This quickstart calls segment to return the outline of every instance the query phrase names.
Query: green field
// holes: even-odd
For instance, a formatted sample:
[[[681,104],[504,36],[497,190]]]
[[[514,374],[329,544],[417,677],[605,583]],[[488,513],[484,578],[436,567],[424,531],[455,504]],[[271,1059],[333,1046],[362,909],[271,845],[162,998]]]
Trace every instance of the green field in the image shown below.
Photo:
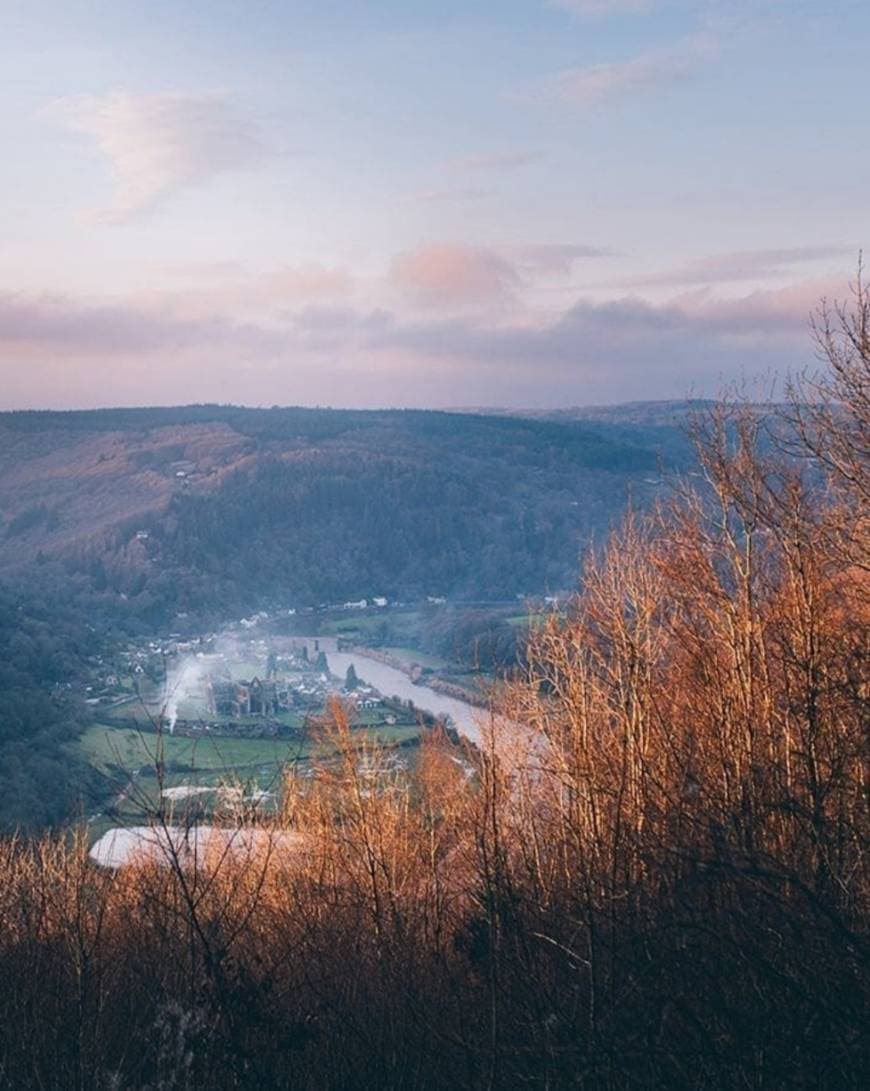
[[[539,627],[545,624],[548,620],[554,616],[554,611],[541,611],[534,613],[526,613],[512,616],[505,618],[506,623],[514,627],[531,628]]]
[[[448,665],[447,660],[439,656],[423,652],[407,646],[387,646],[380,650],[408,664],[416,663],[422,667],[426,667],[436,670],[445,669]]]
[[[392,610],[388,611],[378,611],[354,612],[347,616],[327,617],[322,620],[319,632],[326,636],[344,636],[362,643],[373,640],[387,625],[397,643],[411,642],[419,631],[421,620],[421,612],[416,609]]]
[[[163,760],[169,772],[180,771],[206,775],[250,775],[257,770],[282,765],[287,762],[305,760],[323,750],[316,741],[261,738],[225,738],[203,737],[195,739],[164,734],[162,738]],[[120,769],[130,772],[155,763],[158,738],[155,734],[94,723],[78,740],[77,746],[91,764],[103,772]],[[365,731],[366,739],[390,744],[402,743],[418,737],[420,730],[415,724],[374,727]]]
[[[148,812],[155,813],[161,806],[160,790],[181,787],[216,788],[222,785],[242,785],[275,793],[267,806],[273,806],[280,790],[282,769],[290,763],[304,770],[314,758],[330,759],[333,751],[315,740],[228,738],[207,737],[195,739],[163,734],[162,759],[165,771],[161,781],[157,780],[158,737],[153,733],[95,723],[88,728],[75,745],[79,752],[98,770],[116,779],[119,792],[105,813],[92,816],[89,825],[91,835],[94,839],[118,822],[141,822]],[[419,738],[420,730],[416,725],[404,724],[366,728],[360,723],[359,740],[394,745],[409,743]],[[192,798],[210,811],[217,797],[209,794]],[[182,801],[175,805],[184,808],[188,803]]]
[[[357,635],[361,638],[371,637],[377,630],[383,619],[377,615],[354,614],[348,617],[328,618],[323,621],[320,628],[321,634],[325,636],[347,636],[352,637]]]
[[[196,739],[164,734],[162,738],[163,759],[167,766],[185,766],[200,772],[222,772],[279,764],[299,757],[300,743],[293,740],[204,737]],[[154,734],[133,729],[94,724],[78,740],[79,749],[95,767],[103,771],[120,768],[131,772],[141,767],[155,764],[158,737]]]

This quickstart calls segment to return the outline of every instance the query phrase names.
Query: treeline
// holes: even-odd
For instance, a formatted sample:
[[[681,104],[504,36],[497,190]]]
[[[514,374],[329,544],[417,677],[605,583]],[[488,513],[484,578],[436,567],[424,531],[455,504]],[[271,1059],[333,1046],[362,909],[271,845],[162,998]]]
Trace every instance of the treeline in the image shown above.
[[[870,299],[859,289],[856,311],[822,317],[818,335],[832,367],[829,377],[794,401],[792,428],[804,458],[760,452],[758,419],[740,408],[716,410],[696,431],[709,493],[685,492],[652,516],[633,516],[589,561],[571,614],[533,630],[525,677],[508,686],[480,746],[460,754],[445,738],[430,736],[413,777],[376,751],[361,754],[346,711],[337,703],[323,729],[340,755],[311,778],[286,779],[280,814],[271,822],[244,805],[227,824],[238,831],[235,850],[217,844],[192,854],[193,839],[170,834],[185,816],[153,813],[164,848],[157,859],[115,874],[89,867],[84,843],[4,844],[0,883],[0,1079],[14,1088],[570,1088],[859,1088],[870,1070],[870,825],[868,723],[870,628]]]
[[[648,439],[655,436],[658,446],[682,451],[683,446],[673,428],[663,428],[657,423],[636,428],[609,428],[590,423],[568,425],[558,420],[424,410],[356,410],[298,407],[251,408],[231,405],[203,404],[173,407],[144,407],[65,411],[26,410],[0,413],[0,425],[9,430],[24,433],[56,432],[62,434],[117,432],[141,433],[158,428],[219,423],[227,425],[240,434],[264,443],[347,441],[366,443],[388,435],[396,442],[448,443],[466,446],[471,453],[487,453],[495,445],[538,451],[539,459],[559,458],[567,446],[572,462],[579,456],[588,467],[611,468],[649,468]]]
[[[0,580],[0,834],[20,830],[31,832],[62,824],[103,800],[111,786],[82,758],[72,744],[94,719],[84,699],[87,685],[96,680],[94,666],[97,656],[111,657],[120,643],[164,625],[167,617],[157,611],[151,618],[109,589],[94,582],[90,575],[57,561],[37,563],[32,571],[20,573],[14,582]]]

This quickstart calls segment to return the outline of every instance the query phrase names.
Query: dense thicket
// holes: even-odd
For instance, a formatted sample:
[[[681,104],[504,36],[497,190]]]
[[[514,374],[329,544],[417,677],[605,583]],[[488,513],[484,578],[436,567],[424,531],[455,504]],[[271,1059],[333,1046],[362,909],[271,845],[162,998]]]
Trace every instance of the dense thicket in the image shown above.
[[[870,300],[859,290],[856,312],[843,312],[829,331],[832,371],[799,411],[805,461],[759,454],[759,420],[742,410],[721,409],[698,426],[699,453],[709,489],[701,496],[689,490],[652,517],[633,516],[587,564],[582,590],[567,618],[551,620],[532,634],[526,677],[509,685],[478,748],[461,756],[444,738],[430,737],[413,778],[395,768],[384,753],[359,751],[344,708],[336,704],[325,727],[340,755],[311,778],[287,779],[280,816],[272,823],[244,807],[226,823],[260,832],[192,857],[162,811],[153,817],[165,845],[159,860],[113,874],[89,867],[84,844],[3,845],[0,872],[0,974],[13,986],[0,995],[0,1077],[8,1087],[79,1088],[629,1088],[864,1087],[870,1064],[870,819],[868,734],[870,389]]]
[[[500,612],[470,608],[447,607],[423,613],[416,641],[420,648],[466,667],[497,675],[514,672],[523,662],[528,631],[528,619],[514,609],[513,619],[504,610]]]
[[[77,737],[86,722],[84,706],[65,689],[70,682],[80,683],[87,670],[87,659],[101,645],[86,617],[53,598],[46,600],[33,591],[24,595],[0,587],[0,830],[9,831],[19,826],[35,830],[65,819],[76,802],[98,790],[93,771],[65,746]]]

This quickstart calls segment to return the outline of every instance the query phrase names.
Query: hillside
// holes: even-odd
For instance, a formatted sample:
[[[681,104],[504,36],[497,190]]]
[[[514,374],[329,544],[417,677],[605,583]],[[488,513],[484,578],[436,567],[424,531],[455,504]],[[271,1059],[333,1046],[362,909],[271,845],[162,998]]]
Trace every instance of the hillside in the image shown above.
[[[676,466],[683,456],[678,430],[524,419],[497,415],[188,406],[179,408],[0,414],[0,698],[6,713],[0,726],[0,827],[45,825],[64,817],[83,795],[92,806],[105,788],[89,768],[63,750],[88,724],[85,688],[95,678],[94,654],[134,638],[181,628],[195,633],[263,607],[316,605],[377,596],[414,602],[428,595],[449,598],[450,605],[415,631],[417,642],[454,656],[472,648],[475,661],[516,657],[517,633],[505,613],[471,606],[574,586],[579,555],[588,541],[614,525],[630,496],[643,505],[660,490],[659,459]],[[409,639],[397,613],[390,613],[389,637]]]
[[[432,594],[491,600],[572,586],[582,547],[613,524],[629,499],[643,506],[660,488],[660,462],[673,468],[686,461],[685,445],[676,425],[627,420],[578,422],[418,411],[351,411],[194,406],[182,408],[0,414],[0,571],[10,575],[53,560],[103,595],[123,597],[124,609],[157,619],[173,611],[235,609],[275,600],[309,603],[378,594],[405,597]]]

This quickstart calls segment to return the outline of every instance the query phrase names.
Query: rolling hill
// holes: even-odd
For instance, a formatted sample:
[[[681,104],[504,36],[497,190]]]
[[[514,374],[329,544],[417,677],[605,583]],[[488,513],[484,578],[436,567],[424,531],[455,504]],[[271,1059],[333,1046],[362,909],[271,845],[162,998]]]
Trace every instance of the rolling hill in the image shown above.
[[[690,456],[677,424],[626,416],[611,420],[552,420],[490,414],[189,406],[176,408],[0,414],[0,578],[18,580],[37,570],[43,583],[60,573],[127,612],[157,622],[179,612],[222,613],[274,602],[309,604],[382,594],[392,597],[443,595],[474,600],[493,600],[573,586],[582,548],[616,521],[629,499],[643,507],[661,488],[660,469],[684,466]]]

